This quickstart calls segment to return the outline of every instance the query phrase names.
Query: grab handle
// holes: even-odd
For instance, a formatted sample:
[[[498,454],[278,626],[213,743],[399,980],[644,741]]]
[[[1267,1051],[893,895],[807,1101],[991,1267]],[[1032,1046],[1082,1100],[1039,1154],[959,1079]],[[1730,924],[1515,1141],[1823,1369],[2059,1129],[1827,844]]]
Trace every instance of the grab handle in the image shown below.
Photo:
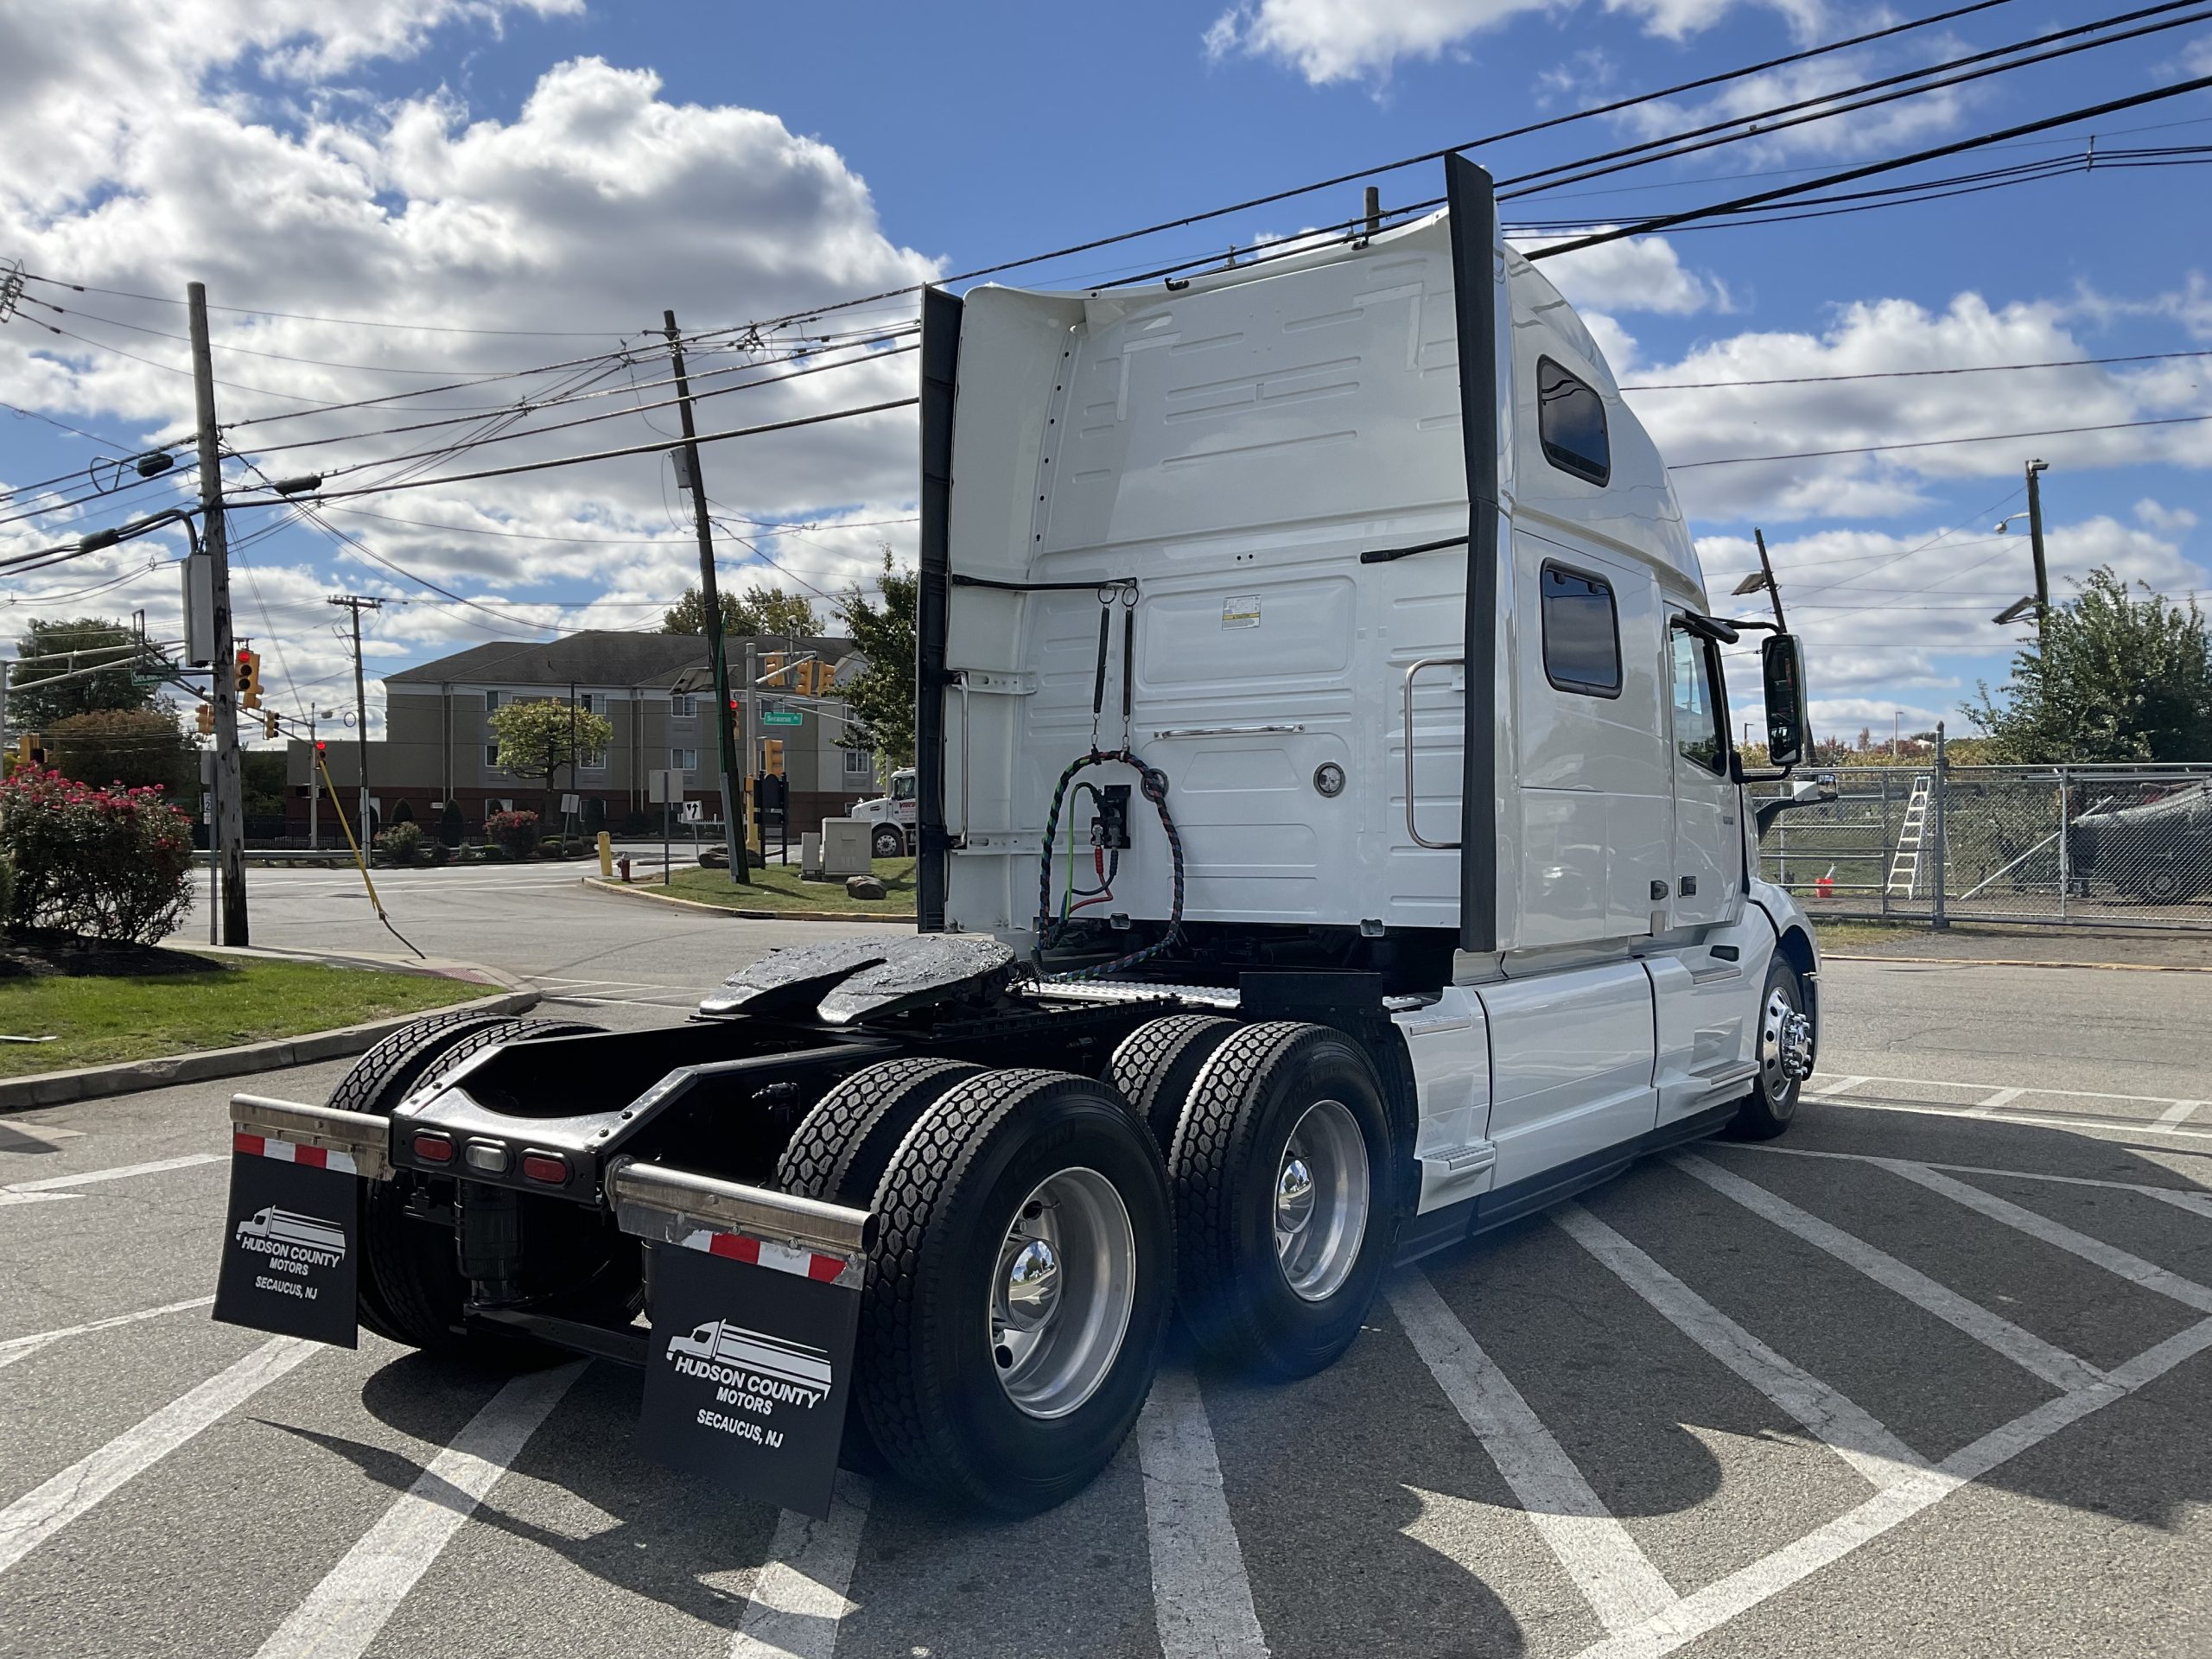
[[[1437,657],[1417,658],[1405,671],[1403,691],[1403,733],[1407,830],[1411,840],[1421,848],[1440,850],[1458,850],[1463,844],[1458,841],[1446,842],[1428,840],[1420,833],[1415,822],[1414,768],[1414,688],[1416,677],[1424,669],[1446,666],[1464,667],[1465,656]]]

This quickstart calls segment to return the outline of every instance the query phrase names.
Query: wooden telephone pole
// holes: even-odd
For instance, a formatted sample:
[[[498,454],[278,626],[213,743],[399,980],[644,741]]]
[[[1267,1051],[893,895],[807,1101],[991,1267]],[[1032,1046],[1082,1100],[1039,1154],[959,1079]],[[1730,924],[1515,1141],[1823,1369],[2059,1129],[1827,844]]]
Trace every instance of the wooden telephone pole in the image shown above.
[[[204,285],[194,281],[188,285],[188,307],[198,433],[199,486],[202,516],[201,532],[211,573],[213,624],[211,691],[215,739],[211,832],[219,894],[221,943],[239,948],[250,944],[243,843],[243,784],[238,732],[238,664],[228,576],[226,533],[222,498],[219,442]]]

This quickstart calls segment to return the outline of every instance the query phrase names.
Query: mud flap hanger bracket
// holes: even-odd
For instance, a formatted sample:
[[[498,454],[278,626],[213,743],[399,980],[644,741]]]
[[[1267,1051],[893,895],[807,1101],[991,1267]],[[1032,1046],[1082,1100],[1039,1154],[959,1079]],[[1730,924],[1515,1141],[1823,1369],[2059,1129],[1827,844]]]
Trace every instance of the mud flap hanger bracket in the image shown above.
[[[389,1180],[393,1173],[389,1154],[390,1123],[381,1116],[243,1093],[233,1095],[229,1106],[233,1135],[286,1143],[293,1147],[345,1154],[353,1160],[354,1173],[366,1179]]]
[[[648,1242],[703,1250],[709,1254],[796,1271],[819,1281],[858,1287],[876,1233],[876,1218],[869,1212],[620,1157],[609,1166],[605,1189],[620,1230]]]

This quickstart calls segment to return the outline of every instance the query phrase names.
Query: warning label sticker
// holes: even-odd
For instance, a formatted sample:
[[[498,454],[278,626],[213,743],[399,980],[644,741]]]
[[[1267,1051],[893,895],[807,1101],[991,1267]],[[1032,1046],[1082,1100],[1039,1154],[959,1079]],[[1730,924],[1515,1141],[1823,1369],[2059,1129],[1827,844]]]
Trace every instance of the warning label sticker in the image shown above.
[[[1262,601],[1259,595],[1229,596],[1224,601],[1223,628],[1255,628],[1262,625]]]

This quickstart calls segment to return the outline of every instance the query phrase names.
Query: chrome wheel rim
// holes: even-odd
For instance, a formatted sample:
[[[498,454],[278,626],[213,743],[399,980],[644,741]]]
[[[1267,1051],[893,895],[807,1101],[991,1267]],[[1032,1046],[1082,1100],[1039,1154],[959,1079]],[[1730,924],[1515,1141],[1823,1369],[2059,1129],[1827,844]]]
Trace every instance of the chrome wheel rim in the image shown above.
[[[1120,1353],[1133,1313],[1137,1284],[1134,1226],[1121,1196],[1107,1177],[1086,1166],[1059,1171],[1039,1184],[1017,1209],[998,1249],[988,1291],[986,1332],[999,1382],[1014,1407],[1033,1418],[1057,1419],[1078,1409],[1102,1385]]]
[[[1792,1103],[1792,1088],[1810,1074],[1813,1065],[1811,1020],[1799,1010],[1779,987],[1770,991],[1761,1014],[1759,1057],[1762,1084],[1770,1102],[1786,1106]]]
[[[1366,1230],[1370,1205],[1370,1175],[1365,1141],[1349,1108],[1330,1097],[1312,1104],[1294,1126],[1279,1161],[1270,1201],[1278,1265],[1293,1293],[1309,1302],[1324,1300],[1341,1287],[1357,1260]]]

